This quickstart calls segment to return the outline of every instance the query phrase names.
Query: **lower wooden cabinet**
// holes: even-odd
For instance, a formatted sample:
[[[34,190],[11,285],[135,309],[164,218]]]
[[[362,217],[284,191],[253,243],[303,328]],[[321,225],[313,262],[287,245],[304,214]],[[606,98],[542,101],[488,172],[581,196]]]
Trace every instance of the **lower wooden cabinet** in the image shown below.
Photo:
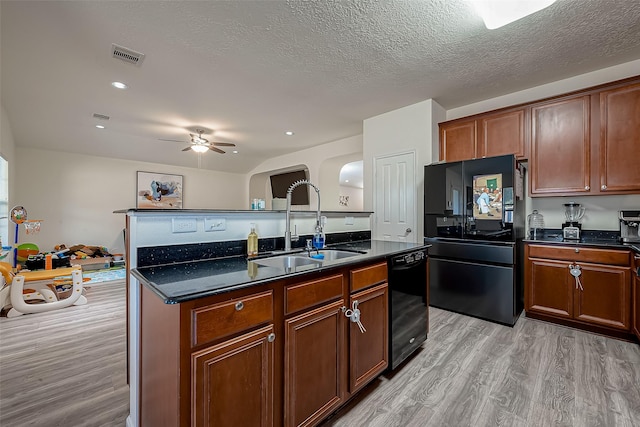
[[[354,302],[357,302],[357,307],[360,311],[360,318],[365,330],[361,331],[357,323],[349,321],[350,350],[349,354],[350,358],[349,390],[352,394],[373,379],[388,367],[389,335],[388,302],[389,304],[388,286],[386,282],[372,288],[352,294],[350,298],[350,307],[354,307]]]
[[[525,309],[527,313],[540,314],[566,320],[571,320],[623,331],[631,331],[631,287],[629,257],[629,251],[610,251],[602,249],[587,249],[582,253],[580,248],[536,245],[527,245],[525,252],[526,257],[525,274]],[[626,265],[597,264],[598,257],[604,262],[608,260],[621,263],[626,260]],[[576,272],[577,277],[573,275],[572,271]]]
[[[275,337],[273,325],[252,332],[194,353],[191,357],[192,377],[192,426],[254,426],[269,427],[274,425],[273,412],[274,382],[274,343]]]
[[[314,425],[337,408],[344,401],[345,389],[344,383],[346,364],[346,321],[342,309],[345,300],[340,300],[299,315],[285,321],[285,361],[284,365],[285,381],[285,411],[284,426],[303,426]]]
[[[340,407],[357,391],[385,370],[388,364],[388,293],[386,261],[343,267],[305,276],[303,280],[292,278],[244,289],[176,304],[166,304],[148,288],[142,286],[140,306],[140,411],[137,425],[194,427],[209,426],[316,426]],[[346,317],[346,310],[357,302],[366,332],[361,332],[357,325]]]

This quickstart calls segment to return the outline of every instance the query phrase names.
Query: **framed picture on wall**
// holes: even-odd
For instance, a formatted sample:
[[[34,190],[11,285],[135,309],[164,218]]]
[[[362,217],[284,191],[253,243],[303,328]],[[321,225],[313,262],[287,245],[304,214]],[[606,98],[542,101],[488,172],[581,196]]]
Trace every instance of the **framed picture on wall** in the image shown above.
[[[183,176],[170,174],[138,171],[137,176],[136,208],[143,209],[181,209],[183,206]]]

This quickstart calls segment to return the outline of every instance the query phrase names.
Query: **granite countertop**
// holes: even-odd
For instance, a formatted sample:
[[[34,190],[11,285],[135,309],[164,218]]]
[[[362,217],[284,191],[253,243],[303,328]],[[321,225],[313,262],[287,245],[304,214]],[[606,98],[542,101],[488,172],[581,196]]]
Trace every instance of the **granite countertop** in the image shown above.
[[[614,249],[625,249],[640,253],[640,243],[625,243],[621,242],[619,233],[614,231],[608,231],[586,230],[582,231],[580,240],[563,240],[562,230],[558,229],[546,229],[540,238],[534,239],[525,239],[524,243],[537,243],[567,245],[586,246]]]
[[[332,261],[326,260],[320,264],[305,265],[294,267],[288,271],[283,268],[259,265],[243,256],[238,256],[201,260],[136,268],[130,272],[143,284],[152,290],[168,304],[178,303],[270,282],[270,281],[319,272],[351,264],[373,261],[416,249],[429,248],[429,244],[408,243],[370,240],[332,245],[326,249],[340,249],[360,252],[356,256]]]

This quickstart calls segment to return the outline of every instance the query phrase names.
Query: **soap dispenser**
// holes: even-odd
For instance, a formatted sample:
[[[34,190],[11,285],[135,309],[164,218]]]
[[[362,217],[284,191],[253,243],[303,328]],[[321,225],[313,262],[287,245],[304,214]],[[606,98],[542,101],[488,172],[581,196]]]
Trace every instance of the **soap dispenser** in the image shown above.
[[[256,228],[254,223],[252,223],[251,226],[251,231],[248,236],[247,241],[247,255],[250,257],[256,256],[258,253],[258,236],[256,232]]]
[[[313,237],[313,247],[317,249],[321,249],[324,248],[324,233],[322,227],[319,222],[318,224],[317,222],[315,229]]]

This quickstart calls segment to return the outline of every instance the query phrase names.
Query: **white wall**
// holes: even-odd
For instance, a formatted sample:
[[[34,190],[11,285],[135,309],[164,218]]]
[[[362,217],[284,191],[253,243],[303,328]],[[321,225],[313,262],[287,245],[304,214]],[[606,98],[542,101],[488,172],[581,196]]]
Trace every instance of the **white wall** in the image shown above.
[[[423,233],[423,203],[424,197],[423,166],[437,160],[438,132],[437,122],[444,121],[445,115],[445,110],[433,100],[427,100],[364,120],[363,127],[364,190],[364,209],[373,211],[374,171],[375,159],[379,157],[409,152],[415,152],[416,162],[415,168],[416,176],[416,228],[417,232],[413,234],[414,242],[422,241]],[[373,235],[376,236],[375,221]]]
[[[27,148],[16,147],[16,190],[13,203],[26,207],[30,219],[43,219],[40,233],[26,237],[22,228],[19,235],[20,242],[28,241],[38,244],[42,252],[52,250],[55,245],[63,243],[68,246],[78,244],[106,246],[110,251],[116,253],[125,251],[122,232],[125,225],[125,215],[113,214],[114,210],[135,208],[136,180],[136,171],[160,172],[183,175],[184,196],[184,209],[244,209],[247,198],[247,181],[245,175],[186,168]]]
[[[363,190],[359,188],[340,186],[340,171],[345,164],[362,160],[363,156],[362,152],[344,155],[327,159],[321,163],[319,181],[322,197],[321,202],[323,210],[332,210],[363,211]],[[338,197],[342,195],[349,195],[349,206],[344,206],[340,205]]]
[[[329,210],[332,204],[330,200],[337,199],[337,186],[329,188],[323,188],[323,184],[328,183],[322,179],[329,179],[323,170],[323,163],[328,159],[343,156],[347,159],[361,159],[363,141],[361,134],[284,155],[268,159],[259,165],[248,174],[250,181],[250,197],[270,197],[270,190],[267,185],[270,173],[274,171],[283,171],[295,165],[305,165],[309,171],[309,180],[320,189],[322,210]],[[310,210],[316,210],[317,202],[315,191],[310,191]],[[270,200],[267,200],[267,208],[270,208]],[[323,204],[325,200],[329,201],[328,205]]]

